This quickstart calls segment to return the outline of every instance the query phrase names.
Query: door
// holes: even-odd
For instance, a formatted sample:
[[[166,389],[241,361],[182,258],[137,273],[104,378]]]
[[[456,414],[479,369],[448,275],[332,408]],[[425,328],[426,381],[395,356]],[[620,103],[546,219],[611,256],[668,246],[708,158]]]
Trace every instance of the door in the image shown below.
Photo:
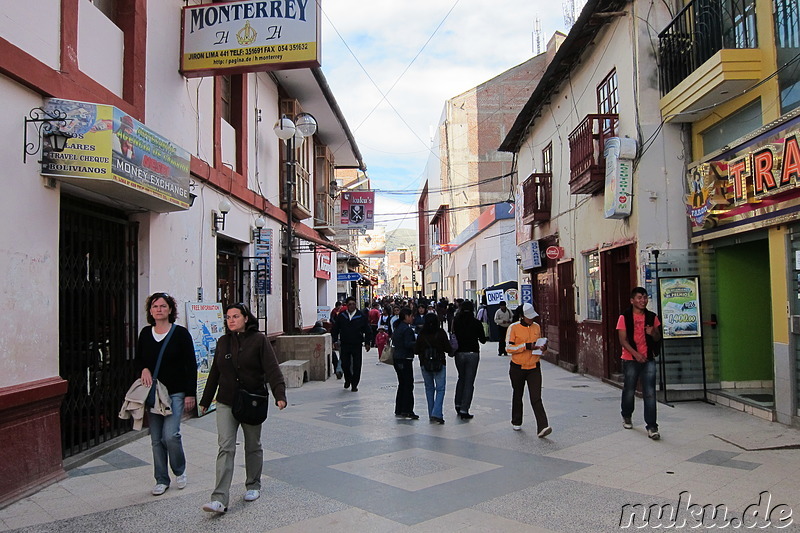
[[[610,378],[615,374],[621,373],[622,366],[620,361],[621,349],[616,328],[617,321],[622,311],[630,306],[630,293],[636,282],[636,274],[634,257],[636,246],[632,244],[601,252],[602,309],[605,355],[605,366],[604,373],[605,377]]]
[[[130,423],[117,417],[121,400],[136,376],[133,363],[138,314],[137,289],[137,252],[138,230],[136,223],[129,222],[125,214],[100,205],[62,197],[59,236],[59,375],[69,383],[61,408],[62,454],[66,458],[82,452],[129,431]]]
[[[558,302],[559,324],[559,361],[563,361],[577,367],[576,339],[577,329],[575,320],[574,293],[574,261],[570,260],[558,264],[558,279],[559,297]]]

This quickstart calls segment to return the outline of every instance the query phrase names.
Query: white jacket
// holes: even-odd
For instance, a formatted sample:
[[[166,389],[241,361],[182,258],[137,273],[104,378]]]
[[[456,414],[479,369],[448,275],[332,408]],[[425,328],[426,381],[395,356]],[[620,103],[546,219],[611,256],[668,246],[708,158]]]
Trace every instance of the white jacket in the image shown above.
[[[128,390],[125,396],[125,400],[119,414],[119,418],[124,419],[133,418],[133,430],[142,430],[145,408],[144,403],[149,393],[150,388],[143,385],[141,379],[137,379]],[[156,400],[155,405],[149,412],[164,416],[168,416],[172,414],[169,392],[165,385],[156,380]]]

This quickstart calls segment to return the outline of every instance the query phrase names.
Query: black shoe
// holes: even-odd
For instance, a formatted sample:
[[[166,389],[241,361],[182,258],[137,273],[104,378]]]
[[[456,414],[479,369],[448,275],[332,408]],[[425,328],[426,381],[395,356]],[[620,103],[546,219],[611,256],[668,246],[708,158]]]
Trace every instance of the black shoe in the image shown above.
[[[418,420],[420,417],[418,415],[412,412],[410,413],[406,413],[403,415],[405,419]]]
[[[340,371],[336,371],[335,374],[337,379],[341,379],[343,375],[344,374]]]
[[[435,417],[430,417],[429,419],[431,423],[436,423],[441,425],[445,424],[445,420],[443,418]]]
[[[352,392],[356,392],[358,391],[358,387],[355,385],[353,385],[351,389]]]
[[[459,412],[458,414],[459,418],[464,419],[471,419],[475,416],[467,412]]]
[[[344,387],[345,389],[350,388],[350,382],[347,380],[345,380],[344,383]]]

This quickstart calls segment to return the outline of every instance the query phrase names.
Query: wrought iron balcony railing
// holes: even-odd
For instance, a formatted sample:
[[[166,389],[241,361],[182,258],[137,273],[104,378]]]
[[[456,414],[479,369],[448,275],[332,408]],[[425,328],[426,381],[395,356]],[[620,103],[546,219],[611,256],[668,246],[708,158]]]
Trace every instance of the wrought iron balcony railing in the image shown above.
[[[721,49],[737,49],[754,48],[758,46],[754,0],[693,0],[685,6],[659,35],[659,73],[661,96],[667,94]]]

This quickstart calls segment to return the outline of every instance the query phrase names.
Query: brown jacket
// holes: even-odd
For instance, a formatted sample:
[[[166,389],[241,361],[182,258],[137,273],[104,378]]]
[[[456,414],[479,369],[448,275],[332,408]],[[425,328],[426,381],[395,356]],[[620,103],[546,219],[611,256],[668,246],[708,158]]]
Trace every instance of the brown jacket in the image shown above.
[[[243,388],[250,392],[262,391],[268,381],[276,403],[280,401],[286,401],[285,382],[272,346],[266,336],[256,330],[248,330],[242,333],[227,333],[219,339],[203,395],[199,405],[208,408],[216,394],[218,402],[229,406],[233,404],[234,393],[237,388],[237,372]]]

